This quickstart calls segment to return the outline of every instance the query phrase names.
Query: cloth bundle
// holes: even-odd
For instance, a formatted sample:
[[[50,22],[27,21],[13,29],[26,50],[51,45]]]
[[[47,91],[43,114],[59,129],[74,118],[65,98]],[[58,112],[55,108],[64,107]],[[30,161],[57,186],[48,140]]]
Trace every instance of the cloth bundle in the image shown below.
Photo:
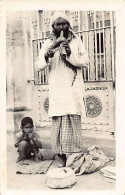
[[[101,168],[105,166],[106,162],[110,161],[109,160],[98,146],[93,146],[89,148],[88,147],[87,153],[75,153],[69,156],[67,160],[66,167],[69,167],[73,169],[76,175],[82,175],[84,173],[92,173],[92,172],[100,170]]]

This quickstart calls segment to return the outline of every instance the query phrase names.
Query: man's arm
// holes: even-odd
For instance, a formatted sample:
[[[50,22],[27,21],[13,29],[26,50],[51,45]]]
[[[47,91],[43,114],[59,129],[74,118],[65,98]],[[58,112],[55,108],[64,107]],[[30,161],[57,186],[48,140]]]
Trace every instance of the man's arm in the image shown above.
[[[89,62],[88,53],[86,51],[83,43],[80,39],[80,38],[77,37],[78,48],[78,52],[76,54],[76,49],[75,51],[72,47],[71,49],[71,53],[69,57],[66,57],[66,60],[73,65],[80,68],[86,67],[87,69]]]
[[[39,52],[39,56],[36,58],[35,62],[35,66],[36,70],[39,70],[37,71],[42,70],[45,68],[46,68],[46,67],[48,64],[46,59],[45,56],[46,53],[48,48],[48,44],[49,40],[46,40],[42,46],[42,47]]]
[[[63,37],[59,37],[58,39],[53,42],[50,40],[49,39],[45,41],[39,53],[39,55],[36,60],[35,62],[35,66],[37,70],[41,70],[45,68],[46,68],[47,65],[52,65],[50,64],[49,63],[49,58],[50,58],[54,57],[55,49],[60,46],[60,44],[66,39]]]

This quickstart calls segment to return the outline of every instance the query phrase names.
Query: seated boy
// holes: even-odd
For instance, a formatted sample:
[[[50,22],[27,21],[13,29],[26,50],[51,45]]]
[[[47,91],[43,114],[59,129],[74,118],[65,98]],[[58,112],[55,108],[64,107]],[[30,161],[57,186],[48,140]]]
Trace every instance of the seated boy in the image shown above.
[[[15,136],[15,147],[18,147],[19,156],[17,160],[17,162],[21,161],[21,164],[25,164],[24,161],[24,159],[26,159],[32,156],[30,155],[33,154],[34,154],[34,160],[37,162],[39,162],[38,154],[39,148],[42,148],[42,144],[40,140],[39,134],[33,130],[34,124],[33,126],[33,121],[30,117],[26,117],[21,120],[21,126],[22,132],[17,133]]]

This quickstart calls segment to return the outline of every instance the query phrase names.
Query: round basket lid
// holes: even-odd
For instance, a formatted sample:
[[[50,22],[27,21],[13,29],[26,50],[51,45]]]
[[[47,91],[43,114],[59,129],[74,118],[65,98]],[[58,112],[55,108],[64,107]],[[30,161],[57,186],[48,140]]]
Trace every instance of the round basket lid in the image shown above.
[[[55,168],[48,171],[46,175],[50,178],[62,178],[67,177],[71,175],[75,175],[74,171],[70,168],[64,167],[62,168]]]

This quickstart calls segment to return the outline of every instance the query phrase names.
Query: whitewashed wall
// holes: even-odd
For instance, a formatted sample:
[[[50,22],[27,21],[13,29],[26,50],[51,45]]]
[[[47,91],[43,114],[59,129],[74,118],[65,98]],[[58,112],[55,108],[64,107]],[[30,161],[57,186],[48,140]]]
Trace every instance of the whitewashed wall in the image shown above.
[[[7,116],[6,121],[7,126],[7,130],[18,130],[20,126],[20,121],[22,117],[27,116],[31,116],[32,118],[32,108],[33,92],[32,88],[33,83],[31,82],[28,83],[27,80],[28,78],[32,78],[33,76],[31,50],[30,19],[30,13],[28,12],[10,11],[12,12],[7,12],[6,38],[6,82],[7,80],[6,89],[7,89],[6,94]]]

